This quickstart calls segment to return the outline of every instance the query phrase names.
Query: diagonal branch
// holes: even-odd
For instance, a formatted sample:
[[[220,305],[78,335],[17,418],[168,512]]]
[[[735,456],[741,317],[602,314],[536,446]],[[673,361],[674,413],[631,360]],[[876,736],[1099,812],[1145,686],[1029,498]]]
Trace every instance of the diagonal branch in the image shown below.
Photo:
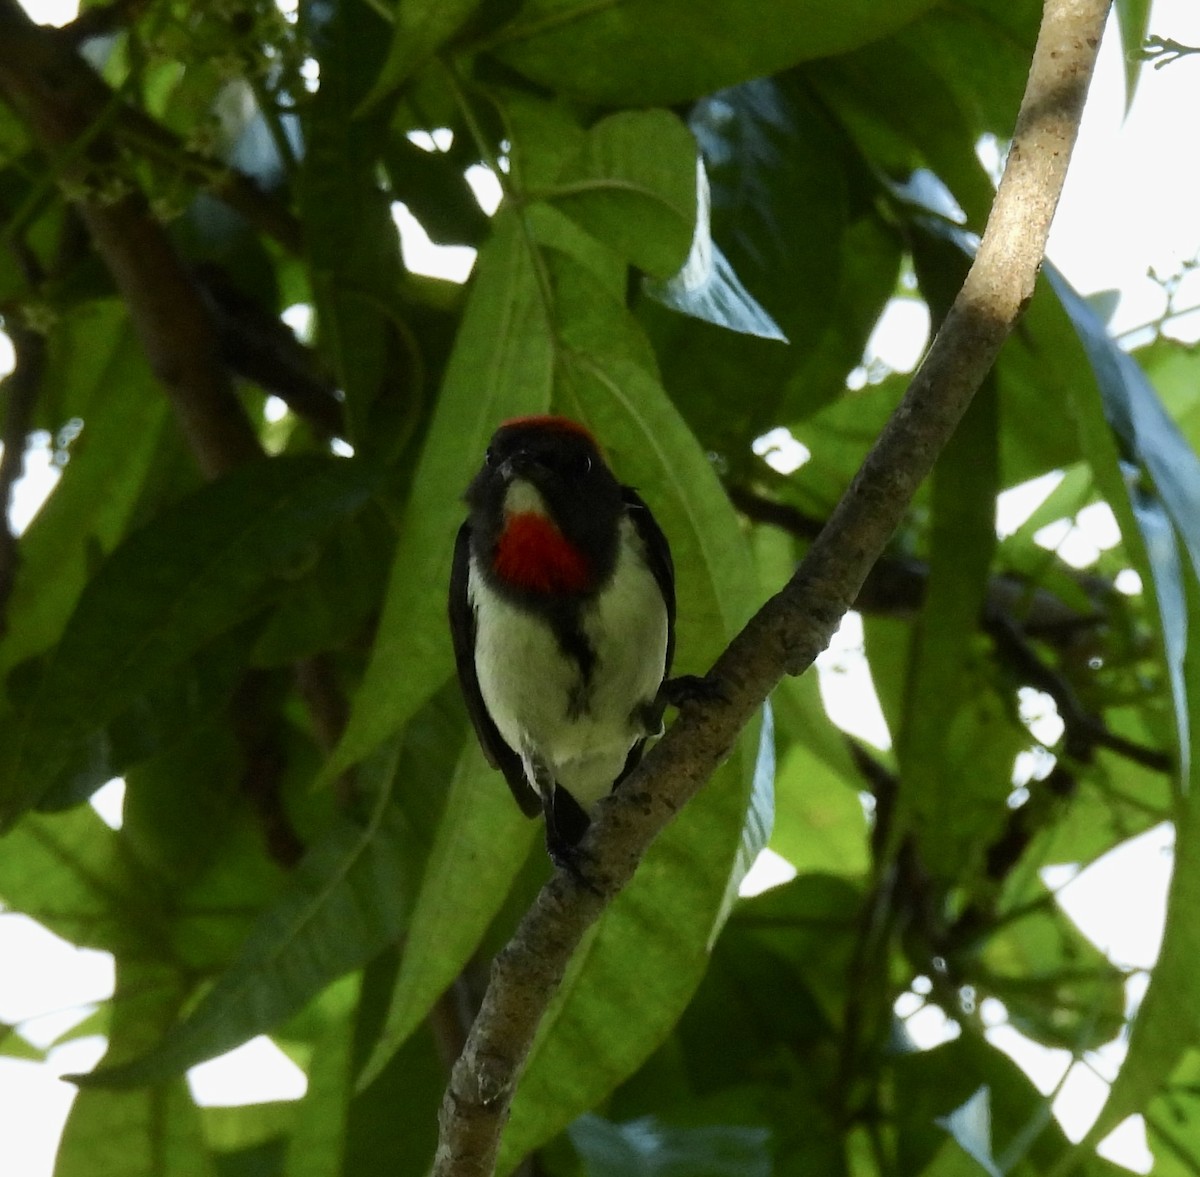
[[[0,441],[4,449],[0,457],[0,639],[8,632],[7,607],[16,579],[19,559],[18,542],[8,520],[13,487],[23,472],[26,443],[38,395],[41,389],[46,363],[47,350],[45,337],[15,320],[6,323],[5,329],[13,343],[16,359],[13,371],[0,385]]]
[[[211,318],[195,284],[139,189],[128,185],[106,193],[102,180],[112,177],[116,151],[108,135],[93,126],[97,112],[107,109],[113,94],[87,64],[58,39],[31,21],[15,0],[0,0],[0,94],[30,127],[42,150],[65,160],[63,177],[81,190],[77,208],[126,305],[143,350],[169,398],[184,435],[206,477],[214,477],[262,454],[257,436],[234,391],[232,382],[220,358],[220,344]]]
[[[719,703],[689,706],[622,788],[604,803],[583,847],[593,861],[594,895],[560,871],[546,884],[506,948],[497,956],[483,1006],[451,1076],[441,1112],[434,1177],[488,1177],[494,1170],[501,1132],[538,1025],[583,934],[630,879],[649,844],[730,753],[738,734],[783,675],[803,673],[828,642],[963,414],[1032,293],[1077,130],[1110,0],[1048,0],[1005,171],[980,248],[964,285],[903,401],[882,432],[865,463],[791,581],[752,618],[710,672],[725,694]]]

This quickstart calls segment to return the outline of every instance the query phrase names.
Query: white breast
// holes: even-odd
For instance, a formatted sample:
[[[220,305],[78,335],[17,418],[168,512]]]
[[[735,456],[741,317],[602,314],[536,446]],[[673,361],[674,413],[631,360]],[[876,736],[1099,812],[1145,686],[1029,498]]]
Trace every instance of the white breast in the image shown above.
[[[640,705],[654,700],[664,675],[667,634],[666,610],[659,588],[646,562],[642,544],[630,520],[623,519],[615,573],[603,591],[581,611],[580,623],[597,657],[588,683],[584,685],[577,662],[563,653],[548,623],[538,614],[511,603],[490,588],[471,561],[468,589],[477,617],[475,663],[483,700],[502,737],[524,760],[532,782],[531,762],[541,763],[587,810],[609,792],[633,744],[646,733],[637,713]]]

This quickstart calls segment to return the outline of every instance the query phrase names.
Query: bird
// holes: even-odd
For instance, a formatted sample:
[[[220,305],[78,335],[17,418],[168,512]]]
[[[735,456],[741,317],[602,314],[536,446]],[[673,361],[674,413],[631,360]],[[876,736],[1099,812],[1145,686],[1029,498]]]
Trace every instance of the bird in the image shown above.
[[[667,538],[638,492],[618,482],[592,433],[583,424],[562,416],[540,415],[508,419],[494,432],[480,468],[465,492],[468,515],[457,534],[450,581],[449,620],[458,677],[470,719],[488,762],[501,771],[518,805],[527,816],[544,815],[547,851],[554,862],[577,873],[579,846],[597,806],[639,763],[646,740],[662,733],[664,708],[695,689],[695,675],[669,681],[675,642],[675,573]]]

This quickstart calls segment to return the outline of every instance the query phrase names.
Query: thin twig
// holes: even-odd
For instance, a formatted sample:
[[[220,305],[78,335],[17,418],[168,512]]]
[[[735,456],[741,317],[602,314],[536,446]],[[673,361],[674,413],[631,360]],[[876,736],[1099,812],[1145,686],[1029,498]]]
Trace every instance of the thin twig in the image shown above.
[[[997,352],[1031,297],[1066,171],[1110,0],[1106,0],[1048,0],[1004,176],[980,248],[962,289],[904,399],[794,577],[740,632],[710,673],[725,695],[720,702],[690,706],[619,791],[605,801],[583,845],[595,894],[556,871],[493,966],[491,984],[443,1100],[434,1177],[491,1177],[503,1126],[537,1027],[583,934],[630,879],[649,844],[730,752],[739,733],[783,674],[804,672],[827,643],[994,361]]]
[[[1011,618],[1000,616],[987,618],[986,627],[1004,660],[1026,683],[1048,694],[1054,701],[1064,725],[1067,754],[1074,760],[1086,763],[1091,760],[1096,747],[1102,747],[1153,771],[1171,772],[1175,767],[1173,758],[1161,750],[1145,746],[1111,731],[1102,719],[1086,708],[1067,679],[1045,663]]]
[[[1182,43],[1176,40],[1155,35],[1147,37],[1138,56],[1142,61],[1152,61],[1155,69],[1159,69],[1183,57],[1200,53],[1200,47]]]
[[[266,671],[250,670],[243,674],[232,699],[230,713],[236,738],[242,753],[243,763],[240,785],[241,791],[253,807],[268,855],[284,869],[293,869],[304,855],[305,847],[283,802],[282,786],[287,760],[280,733],[270,706],[270,677]]]

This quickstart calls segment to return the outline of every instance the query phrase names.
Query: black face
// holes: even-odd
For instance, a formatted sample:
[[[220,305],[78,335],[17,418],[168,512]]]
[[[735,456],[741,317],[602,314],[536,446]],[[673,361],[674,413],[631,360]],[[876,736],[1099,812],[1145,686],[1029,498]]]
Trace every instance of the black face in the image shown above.
[[[591,477],[594,471],[599,477],[604,471],[604,463],[590,438],[574,430],[507,426],[497,431],[485,455],[485,466],[499,470],[501,474],[527,478],[541,489],[544,483],[547,489],[556,484],[566,486],[588,484],[598,480]]]
[[[551,418],[502,426],[494,435],[486,453],[484,465],[470,485],[465,496],[471,510],[475,542],[486,548],[496,543],[504,524],[503,509],[507,487],[516,479],[526,480],[540,492],[554,521],[567,539],[589,553],[601,580],[608,575],[616,558],[617,530],[623,507],[621,488],[588,433],[570,423]]]

